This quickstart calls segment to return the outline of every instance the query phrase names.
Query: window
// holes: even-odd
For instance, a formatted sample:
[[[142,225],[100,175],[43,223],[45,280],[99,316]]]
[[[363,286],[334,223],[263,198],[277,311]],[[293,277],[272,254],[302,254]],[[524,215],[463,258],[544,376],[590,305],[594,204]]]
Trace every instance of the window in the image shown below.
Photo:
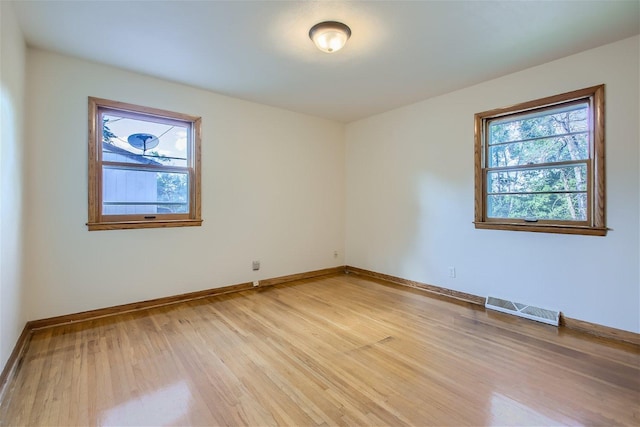
[[[597,235],[606,235],[605,216],[604,134],[604,85],[593,87],[517,105],[476,114],[475,120],[475,228]]]
[[[197,226],[202,224],[200,202],[200,118],[177,113],[89,97],[89,193],[88,229],[95,230],[188,226]]]

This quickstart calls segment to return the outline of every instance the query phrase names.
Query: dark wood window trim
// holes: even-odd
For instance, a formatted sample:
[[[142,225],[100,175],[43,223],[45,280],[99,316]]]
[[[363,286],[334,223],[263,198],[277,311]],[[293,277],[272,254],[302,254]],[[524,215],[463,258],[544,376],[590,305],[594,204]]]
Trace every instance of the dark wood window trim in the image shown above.
[[[475,227],[479,229],[489,229],[590,235],[604,236],[607,232],[605,217],[605,163],[604,84],[562,94],[475,114],[475,172]],[[569,221],[551,221],[529,222],[524,219],[487,218],[486,137],[487,133],[486,124],[488,120],[553,107],[580,100],[586,100],[590,103],[591,133],[589,155],[587,162],[587,192],[588,206],[587,221],[576,223]]]
[[[89,103],[88,126],[89,130],[88,153],[88,220],[87,225],[89,231],[101,230],[178,227],[191,226],[200,226],[202,222],[201,211],[201,118],[194,116],[98,98],[89,97]],[[189,140],[187,167],[183,169],[189,174],[189,212],[182,214],[159,214],[145,215],[141,214],[121,215],[104,215],[102,211],[103,173],[102,150],[102,121],[99,114],[105,109],[122,112],[128,115],[155,119],[166,122],[177,121],[188,125],[191,133]],[[143,165],[139,169],[146,169]]]

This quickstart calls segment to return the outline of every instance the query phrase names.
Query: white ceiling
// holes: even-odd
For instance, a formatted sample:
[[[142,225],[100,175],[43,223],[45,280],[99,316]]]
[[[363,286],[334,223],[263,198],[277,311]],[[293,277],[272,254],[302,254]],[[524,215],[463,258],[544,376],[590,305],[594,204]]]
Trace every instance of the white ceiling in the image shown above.
[[[47,0],[13,2],[28,45],[191,85],[234,97],[345,122],[355,120],[638,34],[640,30],[640,0],[614,1],[268,1],[66,1]],[[338,20],[350,26],[353,34],[345,48],[334,54],[321,53],[308,38],[309,28],[322,20]]]

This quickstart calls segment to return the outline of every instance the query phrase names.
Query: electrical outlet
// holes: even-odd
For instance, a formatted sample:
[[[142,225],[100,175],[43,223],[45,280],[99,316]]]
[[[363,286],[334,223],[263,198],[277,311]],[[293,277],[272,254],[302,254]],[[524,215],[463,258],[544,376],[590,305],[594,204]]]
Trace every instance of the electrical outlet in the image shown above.
[[[333,254],[334,258],[337,258],[338,256],[338,252],[336,249]]]
[[[260,261],[256,260],[252,262],[252,267],[253,271],[256,271],[260,269]]]
[[[455,267],[449,267],[449,277],[451,278],[455,278],[456,276],[456,272]]]
[[[253,280],[253,285],[254,287],[258,287],[259,285],[259,281],[255,280],[254,282]]]

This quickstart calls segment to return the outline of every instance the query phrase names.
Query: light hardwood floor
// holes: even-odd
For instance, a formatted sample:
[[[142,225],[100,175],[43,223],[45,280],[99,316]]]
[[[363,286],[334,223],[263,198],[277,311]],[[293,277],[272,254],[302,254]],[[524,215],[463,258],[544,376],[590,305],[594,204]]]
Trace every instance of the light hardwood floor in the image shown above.
[[[351,274],[304,280],[291,284],[225,295],[37,331],[33,336],[23,360],[0,405],[0,425],[307,425],[640,425],[640,348],[492,312],[464,303],[453,303],[422,292]]]

